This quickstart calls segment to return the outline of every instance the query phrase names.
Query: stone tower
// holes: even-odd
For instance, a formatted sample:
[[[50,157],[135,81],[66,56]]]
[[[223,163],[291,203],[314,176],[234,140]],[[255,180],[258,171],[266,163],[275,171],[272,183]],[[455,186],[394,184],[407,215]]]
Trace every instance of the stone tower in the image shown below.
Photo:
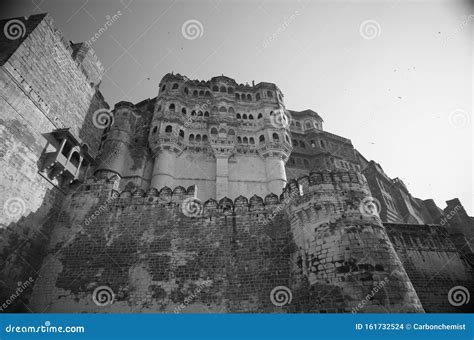
[[[281,92],[276,85],[269,83],[260,83],[254,86],[238,84],[232,79],[224,76],[215,77],[208,81],[192,81],[180,75],[166,74],[161,81],[150,128],[149,143],[153,158],[153,166],[151,186],[155,188],[196,185],[198,198],[203,199],[228,197],[234,199],[240,195],[251,196],[255,194],[263,196],[273,192],[279,194],[286,184],[285,164],[292,149],[288,125],[281,121],[286,112]]]
[[[291,223],[291,232],[294,243],[294,250],[291,255],[291,286],[295,299],[294,311],[334,312],[423,312],[422,306],[410,280],[376,212],[365,177],[358,172],[350,171],[321,171],[290,181],[284,193],[285,200],[292,200],[288,207]]]

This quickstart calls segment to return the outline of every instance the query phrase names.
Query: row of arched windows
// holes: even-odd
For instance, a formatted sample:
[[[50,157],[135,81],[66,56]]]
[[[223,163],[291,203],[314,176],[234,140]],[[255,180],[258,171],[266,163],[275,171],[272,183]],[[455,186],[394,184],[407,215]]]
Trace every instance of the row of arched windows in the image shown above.
[[[289,162],[288,160],[289,165],[300,165],[298,166],[304,165],[305,167],[309,167],[310,164],[308,160],[307,159],[303,159],[296,157],[290,157]]]
[[[304,122],[305,131],[306,130],[311,129],[315,127],[319,129],[321,128],[319,123],[310,121],[311,120],[308,120]],[[301,122],[297,121],[292,121],[291,123],[291,127],[292,126],[299,130],[303,130]]]
[[[215,85],[212,87],[212,91],[215,92],[234,94],[234,88],[230,87],[220,86]],[[235,99],[243,101],[252,101],[253,99],[252,94],[239,93],[235,93]],[[211,97],[210,91],[206,90],[193,90],[192,95],[194,97]],[[175,82],[172,86],[172,90],[179,90],[179,84]],[[273,98],[273,92],[269,90],[266,93],[268,98]],[[190,91],[188,87],[184,87],[184,93],[189,96]],[[255,100],[257,101],[261,99],[260,93],[255,93]],[[164,92],[166,89],[166,83],[161,88],[161,92]],[[279,100],[282,100],[281,95]]]
[[[195,137],[194,134],[190,134],[189,137],[189,142],[207,142],[208,140],[207,134],[202,136],[202,139],[200,134],[197,134]]]
[[[216,127],[212,127],[210,133],[214,136],[218,134],[224,136],[226,135],[231,136],[235,136],[235,132],[232,128],[227,131],[222,127],[219,131]],[[189,137],[189,141],[194,143],[194,141],[198,142],[202,141],[205,142],[209,141],[207,135],[202,135],[202,139],[200,134],[195,135],[190,133]],[[240,144],[255,144],[255,141],[253,137],[244,137],[238,136],[236,141]],[[271,135],[274,142],[279,142],[281,137],[275,132]],[[173,129],[172,125],[167,125],[165,128],[165,133],[172,133]],[[260,134],[259,139],[259,143],[265,143],[265,136]],[[181,128],[179,131],[179,136],[184,138],[184,132]],[[152,131],[152,134],[155,134],[157,131],[157,126],[155,126]],[[289,143],[290,141],[288,135],[284,135],[286,141]]]
[[[306,148],[306,144],[305,142],[301,140],[294,139],[293,138],[292,143],[294,147]],[[323,140],[319,140],[319,144],[321,148],[326,149],[327,147],[327,143]],[[310,147],[312,148],[316,148],[316,144],[317,145],[315,140],[310,140]]]
[[[241,119],[245,120],[249,119],[250,120],[254,120],[254,116],[251,114],[250,113],[247,117],[247,114],[243,114],[237,113],[236,118],[240,120]],[[262,119],[263,117],[263,116],[260,112],[257,117],[257,119]]]

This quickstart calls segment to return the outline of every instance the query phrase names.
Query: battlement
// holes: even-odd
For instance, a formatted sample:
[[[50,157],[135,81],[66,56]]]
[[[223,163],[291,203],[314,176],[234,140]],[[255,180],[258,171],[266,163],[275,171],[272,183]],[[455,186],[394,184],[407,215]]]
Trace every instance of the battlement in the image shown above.
[[[353,183],[362,185],[366,185],[367,181],[365,177],[362,173],[351,170],[347,171],[335,170],[330,171],[328,170],[323,170],[321,171],[311,171],[308,175],[302,176],[297,179],[290,180],[284,189],[283,193],[284,197],[304,191],[303,192],[315,191],[315,187],[328,184],[333,185],[344,183]]]

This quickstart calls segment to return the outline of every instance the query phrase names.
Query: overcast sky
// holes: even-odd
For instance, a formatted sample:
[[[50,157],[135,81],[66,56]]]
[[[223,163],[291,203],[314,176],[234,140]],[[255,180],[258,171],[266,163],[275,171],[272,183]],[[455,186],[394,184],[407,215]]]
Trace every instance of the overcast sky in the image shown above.
[[[424,1],[382,0],[374,2],[348,1],[186,1],[80,1],[22,0],[9,7],[8,16],[20,16],[48,12],[67,39],[77,42],[90,40],[106,23],[108,16],[119,15],[117,19],[92,45],[107,71],[100,88],[110,105],[122,100],[137,102],[157,95],[160,78],[168,72],[182,73],[192,79],[207,80],[214,76],[224,74],[241,83],[275,82],[284,93],[286,108],[294,110],[313,109],[323,117],[325,130],[351,139],[355,147],[368,159],[377,161],[391,178],[400,176],[414,196],[424,199],[431,198],[443,209],[447,199],[459,197],[469,214],[473,216],[473,162],[472,87],[473,67],[472,62],[474,15],[474,9],[467,0]],[[190,20],[191,27],[183,32],[183,24]]]

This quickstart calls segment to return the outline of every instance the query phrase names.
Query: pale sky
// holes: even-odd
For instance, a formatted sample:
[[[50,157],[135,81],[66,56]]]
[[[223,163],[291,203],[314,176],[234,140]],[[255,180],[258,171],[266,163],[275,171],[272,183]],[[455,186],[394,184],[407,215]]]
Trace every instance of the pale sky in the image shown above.
[[[161,1],[140,0],[106,1],[23,0],[12,2],[8,11],[2,10],[2,17],[19,16],[48,12],[67,39],[77,42],[88,40],[106,24],[106,15],[122,14],[92,45],[107,71],[100,88],[110,105],[122,100],[137,102],[157,95],[160,78],[168,72],[182,73],[192,79],[207,80],[214,76],[223,74],[235,79],[238,83],[273,82],[284,92],[286,108],[294,110],[313,109],[324,118],[324,130],[351,139],[355,147],[368,159],[379,162],[389,177],[400,177],[414,196],[424,199],[434,198],[440,208],[444,208],[446,200],[458,197],[470,215],[474,213],[473,202],[473,66],[472,62],[474,15],[474,8],[470,2],[453,0],[429,1],[380,0],[372,2],[352,1]],[[182,25],[189,20],[197,20],[202,25],[195,39],[186,39],[182,32]]]

